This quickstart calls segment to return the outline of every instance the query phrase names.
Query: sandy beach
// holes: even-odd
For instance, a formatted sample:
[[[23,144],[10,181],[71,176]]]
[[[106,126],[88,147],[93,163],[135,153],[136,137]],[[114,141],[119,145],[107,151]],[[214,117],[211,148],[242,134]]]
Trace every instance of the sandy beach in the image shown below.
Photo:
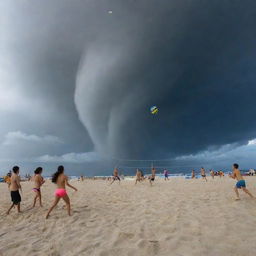
[[[254,256],[256,251],[256,200],[252,199],[241,191],[241,200],[235,202],[233,188],[235,181],[227,177],[221,179],[217,177],[213,180],[209,177],[207,183],[201,180],[186,180],[182,178],[176,178],[166,182],[158,178],[152,188],[147,181],[141,184],[134,185],[134,181],[122,181],[120,186],[116,181],[111,187],[106,181],[86,180],[82,182],[76,181],[70,183],[78,188],[78,192],[74,192],[68,189],[73,211],[72,216],[68,217],[62,201],[53,212],[47,221],[45,217],[46,211],[52,203],[55,187],[49,180],[42,186],[43,208],[30,209],[34,195],[32,191],[33,182],[22,182],[23,192],[21,208],[23,212],[19,215],[14,208],[9,216],[4,215],[10,204],[10,196],[6,184],[0,183],[1,202],[0,207],[0,255],[7,256],[22,256],[51,255],[58,256],[81,255],[120,256],[124,255],[137,256],[161,255],[188,256],[200,255],[215,256]],[[248,189],[256,196],[256,177],[246,177]]]

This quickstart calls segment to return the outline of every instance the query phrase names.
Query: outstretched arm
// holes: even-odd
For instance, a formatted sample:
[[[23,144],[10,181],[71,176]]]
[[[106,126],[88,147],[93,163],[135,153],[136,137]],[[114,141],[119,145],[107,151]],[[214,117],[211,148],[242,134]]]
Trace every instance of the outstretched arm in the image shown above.
[[[44,178],[42,176],[41,178],[41,184],[42,186],[45,182]]]
[[[67,176],[65,178],[66,185],[75,190],[76,192],[77,190],[77,188],[76,188],[70,184],[69,184]]]
[[[236,177],[236,175],[234,171],[233,173],[229,175],[229,177],[235,179]]]

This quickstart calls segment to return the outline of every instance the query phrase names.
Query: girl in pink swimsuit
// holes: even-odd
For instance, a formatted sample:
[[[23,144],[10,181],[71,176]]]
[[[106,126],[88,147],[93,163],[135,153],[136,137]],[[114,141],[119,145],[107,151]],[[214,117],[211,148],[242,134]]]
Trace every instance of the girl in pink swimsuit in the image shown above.
[[[68,179],[66,175],[64,175],[64,168],[63,166],[59,166],[57,172],[54,173],[52,177],[52,182],[57,184],[57,188],[55,192],[55,199],[53,204],[47,213],[46,218],[48,218],[51,212],[58,203],[59,202],[61,198],[65,201],[67,207],[68,215],[71,216],[71,213],[70,200],[67,194],[65,186],[67,185],[76,191],[77,191],[77,189],[68,183]]]
[[[63,197],[67,195],[67,194],[66,190],[61,188],[57,188],[55,192],[55,196],[59,197]]]

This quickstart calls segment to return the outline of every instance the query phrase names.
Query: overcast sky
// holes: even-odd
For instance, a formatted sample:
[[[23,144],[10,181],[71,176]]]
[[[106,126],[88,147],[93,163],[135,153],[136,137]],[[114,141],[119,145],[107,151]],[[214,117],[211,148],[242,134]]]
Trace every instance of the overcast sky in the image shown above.
[[[0,174],[6,173],[14,164],[19,164],[23,173],[32,172],[35,167],[42,165],[47,173],[52,173],[60,163],[65,165],[69,174],[106,174],[116,163],[123,169],[138,164],[120,159],[172,159],[167,165],[172,169],[183,170],[204,165],[208,168],[229,168],[233,162],[239,162],[242,168],[256,167],[256,142],[255,116],[256,74],[256,2],[247,0],[240,1],[228,0],[203,1],[195,0],[46,0],[2,0],[0,4],[0,121]],[[159,107],[159,113],[153,117],[148,110],[153,104]]]

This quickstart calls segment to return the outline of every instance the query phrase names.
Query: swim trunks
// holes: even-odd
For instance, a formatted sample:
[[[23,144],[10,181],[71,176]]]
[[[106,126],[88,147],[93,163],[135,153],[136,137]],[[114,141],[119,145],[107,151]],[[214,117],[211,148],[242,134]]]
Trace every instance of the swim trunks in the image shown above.
[[[237,189],[238,188],[240,188],[244,187],[245,189],[246,185],[245,180],[239,180],[236,184]]]
[[[11,199],[14,205],[15,204],[16,205],[20,203],[21,201],[21,197],[19,193],[19,190],[15,191],[11,191]]]
[[[35,192],[40,192],[40,188],[33,188],[32,190]]]
[[[115,180],[119,180],[120,182],[120,177],[118,176],[114,176],[113,179]]]
[[[55,196],[59,197],[63,197],[67,195],[67,194],[66,190],[62,188],[58,188],[57,190],[56,188],[55,195]]]
[[[201,175],[202,177],[206,177],[206,175]]]

